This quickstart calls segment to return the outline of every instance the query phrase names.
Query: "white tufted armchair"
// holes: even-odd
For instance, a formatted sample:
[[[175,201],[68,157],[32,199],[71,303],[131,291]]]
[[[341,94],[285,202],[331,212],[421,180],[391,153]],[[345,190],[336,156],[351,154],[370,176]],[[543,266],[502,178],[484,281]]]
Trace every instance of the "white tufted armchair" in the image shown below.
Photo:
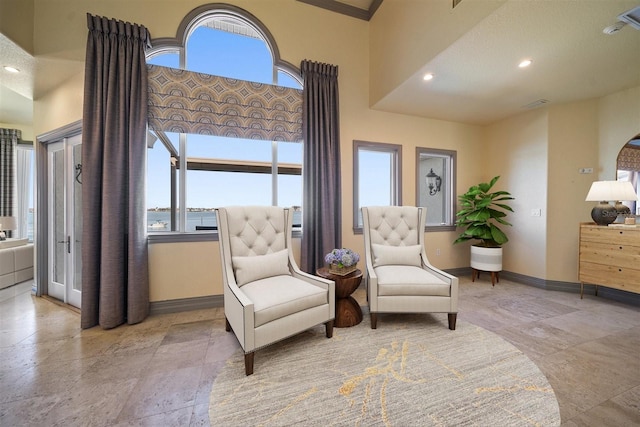
[[[426,216],[426,208],[406,206],[362,207],[365,250],[367,295],[370,311],[372,329],[377,329],[377,313],[448,313],[448,325],[450,330],[455,330],[457,314],[458,290],[458,278],[433,267],[427,259],[424,244],[424,232]]]
[[[245,354],[245,375],[253,374],[254,352],[259,349],[322,323],[326,324],[326,337],[332,338],[335,313],[335,285],[333,281],[311,275],[300,270],[294,259],[291,246],[292,214],[290,209],[268,206],[237,206],[217,209],[224,292],[224,306],[227,331],[233,330]]]

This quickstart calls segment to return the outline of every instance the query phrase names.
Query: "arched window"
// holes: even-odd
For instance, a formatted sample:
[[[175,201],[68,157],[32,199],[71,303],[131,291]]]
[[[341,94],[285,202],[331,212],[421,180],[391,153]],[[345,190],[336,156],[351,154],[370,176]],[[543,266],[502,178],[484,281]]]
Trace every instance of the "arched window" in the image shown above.
[[[289,141],[234,137],[203,134],[150,130],[148,141],[147,190],[148,222],[150,232],[178,231],[187,232],[216,230],[215,207],[234,205],[271,205],[300,207],[302,203],[302,141]],[[244,10],[231,6],[217,6],[214,10],[204,6],[193,11],[183,20],[176,39],[153,39],[153,47],[148,53],[147,64],[181,69],[203,74],[296,89],[303,89],[299,69],[280,59],[277,47],[268,30],[254,17]],[[215,91],[216,99],[224,99],[230,88],[213,83],[209,90]],[[299,208],[294,217],[294,224],[300,225],[301,213]],[[251,91],[252,87],[248,85],[242,91]],[[243,98],[249,98],[251,94],[242,93]]]

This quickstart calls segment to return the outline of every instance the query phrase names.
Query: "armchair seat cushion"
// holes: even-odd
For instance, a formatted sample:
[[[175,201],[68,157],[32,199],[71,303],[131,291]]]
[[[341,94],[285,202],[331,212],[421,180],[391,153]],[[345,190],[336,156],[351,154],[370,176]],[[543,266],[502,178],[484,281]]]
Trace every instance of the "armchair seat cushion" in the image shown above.
[[[314,307],[329,304],[327,290],[289,275],[279,275],[250,282],[242,286],[242,290],[254,305],[254,314],[255,328],[277,319]]]
[[[430,272],[419,267],[402,265],[384,265],[373,269],[378,278],[378,295],[383,296],[441,296],[450,297],[451,285]]]

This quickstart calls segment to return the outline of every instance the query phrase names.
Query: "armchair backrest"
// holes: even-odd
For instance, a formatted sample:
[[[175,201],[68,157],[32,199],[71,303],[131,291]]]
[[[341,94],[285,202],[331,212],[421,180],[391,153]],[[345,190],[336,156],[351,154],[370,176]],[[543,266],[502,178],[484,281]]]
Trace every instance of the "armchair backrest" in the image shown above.
[[[258,279],[277,275],[288,274],[299,270],[293,256],[291,245],[291,209],[269,206],[234,206],[216,209],[219,234],[219,244],[222,263],[223,283],[225,288],[232,283],[239,286]]]
[[[406,264],[419,266],[423,264],[428,264],[424,247],[424,227],[426,219],[426,211],[423,207],[403,206],[372,206],[362,208],[363,224],[363,232],[365,244],[365,257],[367,269],[367,280],[372,268],[379,263]],[[406,247],[409,252],[403,251],[399,252],[395,251],[391,259],[387,259],[390,254],[381,255],[389,251],[381,252],[380,247],[384,246],[395,247]]]
[[[218,220],[220,224],[220,238],[227,243],[225,250],[228,250],[231,257],[259,256],[277,252],[287,248],[288,242],[288,234],[289,209],[272,206],[235,206],[218,209]]]
[[[370,244],[375,244],[395,246],[406,246],[419,245],[424,246],[424,231],[426,216],[426,212],[423,207],[403,206],[372,206],[362,208],[363,218],[363,231],[365,239],[366,250],[370,249]]]

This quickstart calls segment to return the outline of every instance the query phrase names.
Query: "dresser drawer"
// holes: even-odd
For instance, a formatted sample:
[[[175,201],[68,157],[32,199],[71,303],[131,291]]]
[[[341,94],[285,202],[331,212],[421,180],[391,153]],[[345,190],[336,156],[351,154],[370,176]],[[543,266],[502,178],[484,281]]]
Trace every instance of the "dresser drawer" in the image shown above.
[[[617,244],[640,246],[640,229],[637,228],[623,229],[608,227],[583,225],[581,228],[580,238],[582,242],[594,242],[598,243],[605,242],[614,242]]]
[[[598,243],[586,241],[581,243],[580,248],[580,261],[598,264],[610,265],[628,268],[640,268],[640,246],[636,246],[621,244]]]
[[[640,293],[640,227],[622,227],[599,226],[593,223],[582,223],[580,227],[579,260],[579,280],[581,284],[581,298],[582,296],[584,283],[594,284],[636,293]]]
[[[579,280],[582,282],[606,286],[631,292],[640,293],[640,270],[638,269],[617,267],[609,265],[597,264],[580,261],[580,267]]]

